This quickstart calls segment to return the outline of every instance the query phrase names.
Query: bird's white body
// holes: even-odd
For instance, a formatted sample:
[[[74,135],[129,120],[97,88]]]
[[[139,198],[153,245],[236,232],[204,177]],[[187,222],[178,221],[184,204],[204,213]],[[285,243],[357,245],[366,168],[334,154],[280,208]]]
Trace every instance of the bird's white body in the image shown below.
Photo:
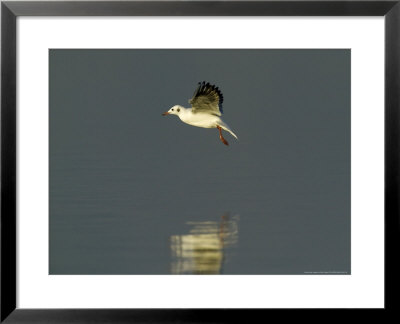
[[[194,113],[192,112],[192,108],[186,108],[182,107],[181,113],[178,116],[183,122],[193,126],[201,127],[206,128],[216,128],[216,126],[221,119],[218,116],[212,115],[205,113]]]
[[[192,112],[192,108],[186,108],[179,105],[174,105],[168,112],[169,114],[173,114],[178,116],[182,122],[193,126],[205,128],[216,128],[219,126],[223,129],[227,131],[233,136],[237,139],[238,138],[233,132],[227,124],[218,116],[209,113],[203,112],[195,112],[197,113]]]

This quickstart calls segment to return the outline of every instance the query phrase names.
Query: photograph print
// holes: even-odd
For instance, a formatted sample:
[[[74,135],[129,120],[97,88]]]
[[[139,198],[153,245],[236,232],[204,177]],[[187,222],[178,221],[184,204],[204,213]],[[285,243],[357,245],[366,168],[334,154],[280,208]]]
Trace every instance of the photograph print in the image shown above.
[[[351,145],[351,51],[347,49],[49,49],[49,275],[56,275],[301,275],[350,275],[351,221]]]

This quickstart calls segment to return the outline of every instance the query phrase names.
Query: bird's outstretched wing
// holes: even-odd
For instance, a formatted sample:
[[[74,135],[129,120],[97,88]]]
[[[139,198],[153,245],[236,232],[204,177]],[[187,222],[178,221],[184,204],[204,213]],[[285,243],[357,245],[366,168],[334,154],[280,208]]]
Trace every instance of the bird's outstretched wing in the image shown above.
[[[216,115],[221,116],[223,112],[222,106],[223,100],[223,96],[220,90],[214,85],[204,82],[199,82],[198,87],[195,92],[192,98],[188,101],[192,106],[192,113],[200,112],[204,112]]]

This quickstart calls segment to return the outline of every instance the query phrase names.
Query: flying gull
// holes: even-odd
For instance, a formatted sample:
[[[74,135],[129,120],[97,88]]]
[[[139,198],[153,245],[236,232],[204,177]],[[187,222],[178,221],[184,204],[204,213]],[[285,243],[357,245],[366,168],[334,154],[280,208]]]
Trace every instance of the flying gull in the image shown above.
[[[183,122],[193,126],[208,128],[217,128],[219,131],[220,140],[226,145],[230,145],[228,143],[222,134],[222,129],[228,132],[237,139],[237,137],[230,128],[220,117],[223,112],[222,106],[223,100],[223,96],[220,90],[214,85],[212,85],[203,81],[204,82],[199,83],[197,88],[193,96],[189,101],[192,107],[188,108],[179,105],[175,105],[162,115],[177,115],[181,120]]]

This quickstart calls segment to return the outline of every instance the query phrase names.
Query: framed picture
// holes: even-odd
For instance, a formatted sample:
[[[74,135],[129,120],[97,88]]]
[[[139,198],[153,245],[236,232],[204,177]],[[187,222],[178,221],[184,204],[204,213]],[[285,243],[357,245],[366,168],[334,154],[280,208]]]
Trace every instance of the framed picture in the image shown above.
[[[234,321],[240,311],[247,316],[273,309],[359,309],[395,310],[393,294],[399,283],[393,265],[399,246],[398,174],[399,124],[399,27],[400,4],[396,1],[252,1],[129,1],[123,2],[37,1],[3,1],[1,7],[2,40],[1,91],[2,187],[1,210],[1,322],[161,322]]]

